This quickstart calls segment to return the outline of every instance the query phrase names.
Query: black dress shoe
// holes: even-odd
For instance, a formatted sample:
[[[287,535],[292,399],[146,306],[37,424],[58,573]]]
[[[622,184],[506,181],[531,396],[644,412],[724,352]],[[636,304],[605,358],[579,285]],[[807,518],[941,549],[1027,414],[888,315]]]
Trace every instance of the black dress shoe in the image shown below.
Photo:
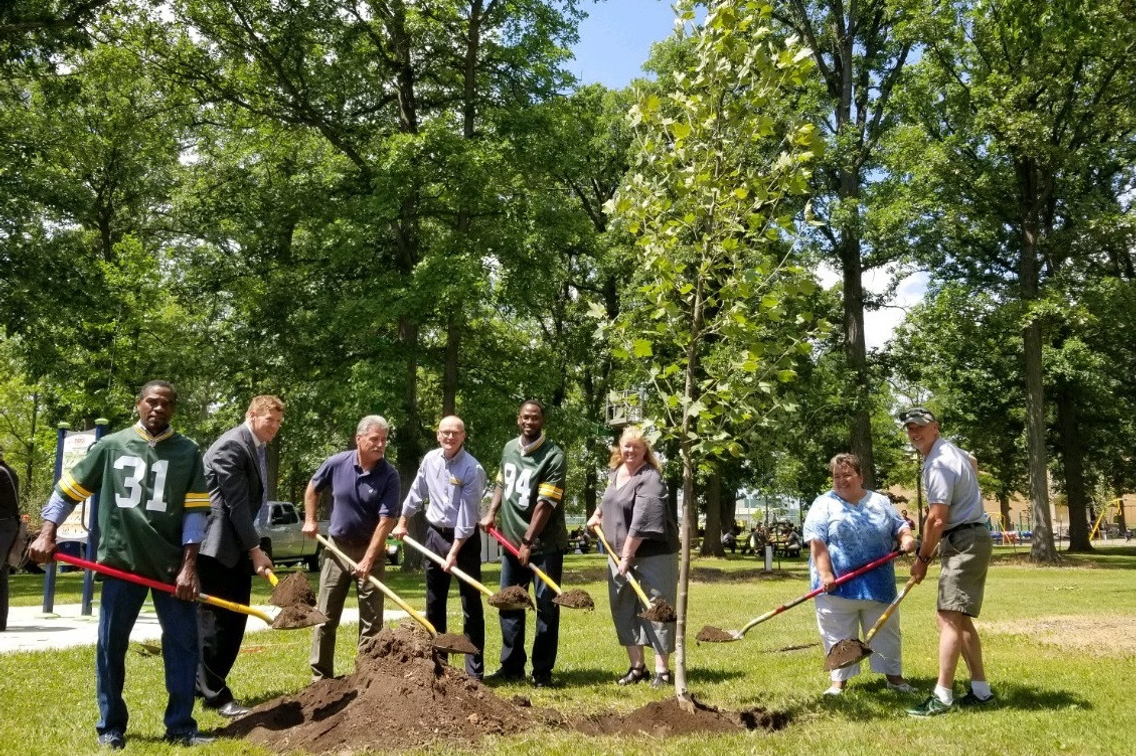
[[[246,708],[234,699],[216,709],[216,712],[220,715],[227,718],[236,718],[244,716],[250,713],[250,709]]]
[[[646,679],[650,676],[645,667],[646,666],[631,666],[627,672],[615,682],[619,685],[624,686],[637,683]]]
[[[216,739],[212,737],[206,736],[197,731],[180,734],[167,734],[163,739],[168,743],[181,746],[195,746],[206,745],[214,743]]]
[[[524,677],[523,672],[516,672],[502,668],[482,678],[484,682],[495,682],[493,683],[521,681]]]
[[[532,685],[537,688],[550,688],[554,686],[553,679],[551,673],[534,673],[532,676]]]

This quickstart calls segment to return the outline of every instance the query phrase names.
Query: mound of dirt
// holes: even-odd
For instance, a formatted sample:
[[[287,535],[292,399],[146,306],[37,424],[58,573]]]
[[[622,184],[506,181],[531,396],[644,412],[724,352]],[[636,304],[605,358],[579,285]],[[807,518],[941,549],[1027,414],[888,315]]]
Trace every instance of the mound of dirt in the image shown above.
[[[489,597],[488,602],[492,607],[503,609],[509,609],[524,608],[535,609],[535,605],[532,600],[528,592],[523,588],[519,586],[510,586]]]
[[[637,616],[650,621],[664,623],[672,623],[677,622],[677,614],[672,606],[662,598],[658,598],[652,603],[651,607]]]
[[[581,589],[571,589],[565,591],[554,599],[553,603],[569,608],[579,608],[589,610],[593,610],[595,607],[594,601],[590,595]]]
[[[312,607],[316,606],[316,596],[307,579],[302,573],[294,572],[279,582],[274,588],[270,600],[273,605],[284,608],[303,605]]]
[[[658,737],[669,737],[697,733],[727,733],[753,729],[780,730],[790,721],[786,712],[770,712],[761,707],[741,712],[724,712],[695,700],[691,709],[684,708],[676,698],[669,698],[663,701],[653,702],[627,714],[602,714],[590,715],[572,724],[573,729],[588,735],[638,735],[645,734]]]
[[[709,642],[713,643],[730,642],[738,639],[731,633],[713,626],[704,626],[696,635],[696,641],[701,642]]]
[[[284,607],[277,615],[271,624],[271,628],[280,630],[301,629],[323,624],[328,621],[328,617],[314,607],[303,604],[293,604]]]
[[[254,708],[250,714],[220,731],[225,737],[245,737],[276,752],[303,750],[311,753],[346,752],[378,747],[387,752],[425,747],[439,740],[467,744],[489,734],[505,735],[522,733],[542,723],[535,710],[501,699],[486,687],[440,660],[434,651],[432,639],[425,631],[409,626],[386,628],[360,650],[354,674],[314,683],[296,695],[270,701]],[[395,702],[398,716],[391,716]]]
[[[625,714],[609,713],[569,718],[552,711],[532,708],[528,699],[518,696],[506,699],[442,661],[428,633],[415,626],[402,625],[384,629],[360,650],[355,672],[348,676],[317,682],[296,694],[263,703],[218,733],[228,738],[246,738],[275,752],[346,753],[370,750],[393,752],[451,745],[467,748],[487,735],[517,735],[546,728],[569,729],[588,735],[673,736],[700,732],[732,732],[757,729],[778,730],[789,722],[788,714],[758,708],[736,713],[724,712],[697,702],[689,710],[670,697]],[[392,716],[392,703],[397,702],[397,716]]]

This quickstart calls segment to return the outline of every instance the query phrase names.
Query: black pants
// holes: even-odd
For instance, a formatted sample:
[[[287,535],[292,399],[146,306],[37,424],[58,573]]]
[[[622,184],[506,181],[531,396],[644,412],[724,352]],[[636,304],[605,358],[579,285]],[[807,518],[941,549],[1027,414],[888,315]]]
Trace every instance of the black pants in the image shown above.
[[[203,697],[207,707],[218,708],[235,699],[226,681],[239,652],[246,626],[247,615],[203,603],[199,607],[198,620],[201,654],[196,680],[196,693]],[[247,606],[251,597],[252,563],[248,555],[243,555],[234,567],[228,568],[214,558],[202,555],[196,560],[201,592]]]
[[[447,601],[452,575],[444,571],[440,565],[428,560],[425,567],[426,595],[426,617],[439,633],[447,632]],[[485,630],[484,625],[484,611],[481,593],[474,587],[462,581],[458,582],[463,614],[463,632],[477,648],[484,649]],[[456,566],[476,580],[481,580],[480,539],[476,531],[465,542],[459,551]],[[443,531],[428,525],[425,543],[426,548],[445,559],[453,543],[453,531],[447,530]],[[479,653],[466,655],[466,671],[471,677],[480,678],[484,675],[483,655]]]
[[[6,631],[9,608],[9,571],[8,554],[19,532],[19,520],[13,517],[0,519],[0,631]]]

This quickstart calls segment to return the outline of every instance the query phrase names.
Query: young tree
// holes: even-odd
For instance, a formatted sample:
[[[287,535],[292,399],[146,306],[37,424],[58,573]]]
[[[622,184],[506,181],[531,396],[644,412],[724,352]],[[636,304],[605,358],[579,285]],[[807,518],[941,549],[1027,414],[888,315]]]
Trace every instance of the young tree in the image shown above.
[[[796,297],[813,292],[814,281],[792,263],[785,240],[796,231],[791,199],[807,191],[810,163],[820,145],[815,127],[779,110],[777,104],[799,92],[812,67],[810,51],[776,36],[770,25],[771,6],[758,2],[726,0],[712,5],[703,24],[694,26],[689,69],[673,73],[673,91],[645,94],[630,112],[634,133],[632,169],[608,207],[618,224],[634,235],[641,257],[634,302],[625,307],[615,327],[616,355],[643,365],[642,380],[654,390],[649,405],[657,434],[678,441],[683,469],[682,559],[680,564],[675,686],[679,701],[691,703],[685,672],[685,630],[691,545],[695,508],[694,484],[698,466],[705,460],[742,453],[738,432],[768,418],[779,406],[777,384],[793,380],[797,360],[811,351],[809,340],[815,326],[809,313],[796,310]],[[679,3],[684,23],[695,18],[690,3]]]

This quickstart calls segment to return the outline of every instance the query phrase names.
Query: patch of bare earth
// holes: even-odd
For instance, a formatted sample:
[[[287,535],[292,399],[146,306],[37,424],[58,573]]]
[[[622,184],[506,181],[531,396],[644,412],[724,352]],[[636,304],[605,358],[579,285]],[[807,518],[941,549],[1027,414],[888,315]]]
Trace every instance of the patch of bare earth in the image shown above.
[[[266,702],[218,733],[226,737],[246,738],[275,752],[350,753],[365,750],[400,751],[449,744],[466,748],[488,736],[518,735],[536,729],[569,729],[590,735],[673,736],[704,732],[731,732],[752,729],[779,730],[788,723],[788,714],[757,709],[727,713],[699,703],[687,711],[672,696],[624,714],[610,713],[569,717],[551,710],[534,709],[524,697],[503,698],[442,660],[426,632],[409,625],[387,628],[360,650],[355,671],[349,676],[316,682],[297,694]]]
[[[1056,616],[982,624],[981,631],[1003,634],[1024,635],[1039,643],[1056,646],[1065,649],[1103,656],[1136,656],[1136,617],[1132,616]]]

